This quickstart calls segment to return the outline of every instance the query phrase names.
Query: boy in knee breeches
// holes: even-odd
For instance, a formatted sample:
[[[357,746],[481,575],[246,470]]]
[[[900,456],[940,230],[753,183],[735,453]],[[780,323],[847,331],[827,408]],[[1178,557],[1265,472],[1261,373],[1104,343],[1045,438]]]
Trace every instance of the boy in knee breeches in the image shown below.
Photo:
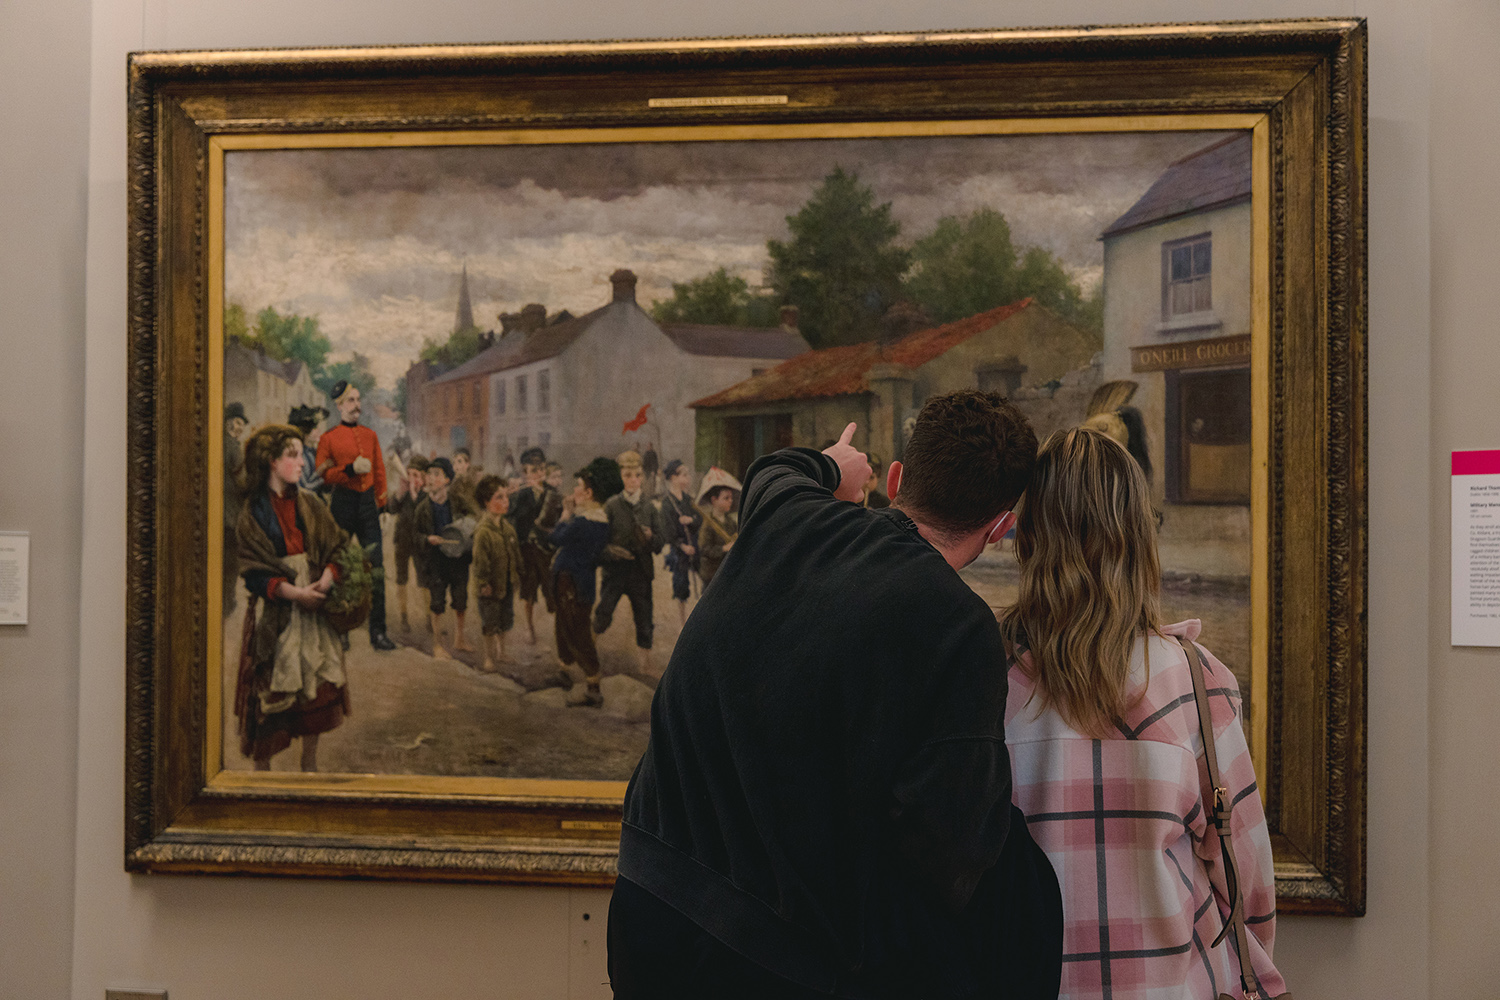
[[[476,485],[475,500],[485,512],[475,531],[472,568],[482,622],[483,660],[480,670],[487,673],[498,670],[498,661],[505,657],[505,635],[514,625],[514,594],[520,583],[521,554],[515,529],[505,515],[509,508],[509,496],[499,476],[484,476]]]

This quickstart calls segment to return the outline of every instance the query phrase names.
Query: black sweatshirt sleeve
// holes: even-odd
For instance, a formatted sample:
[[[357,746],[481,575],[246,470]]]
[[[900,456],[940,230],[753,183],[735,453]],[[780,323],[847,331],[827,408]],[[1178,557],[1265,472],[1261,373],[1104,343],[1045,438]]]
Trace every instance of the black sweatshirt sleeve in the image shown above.
[[[798,447],[784,449],[756,460],[747,472],[741,499],[740,524],[746,526],[758,510],[789,491],[818,490],[831,494],[840,486],[841,474],[836,463],[826,455],[811,449]]]
[[[1010,829],[1012,780],[1009,757],[1004,738],[1006,679],[998,634],[984,629],[962,645],[948,675],[952,681],[946,688],[933,734],[898,770],[894,784],[894,830],[897,849],[916,872],[930,895],[953,913],[964,909],[984,873],[998,861]]]

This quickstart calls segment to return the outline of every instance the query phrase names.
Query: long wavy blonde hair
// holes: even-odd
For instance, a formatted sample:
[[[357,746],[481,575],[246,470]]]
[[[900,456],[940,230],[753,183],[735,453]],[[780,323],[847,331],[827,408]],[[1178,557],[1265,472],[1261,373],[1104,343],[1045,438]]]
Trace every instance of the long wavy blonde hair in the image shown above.
[[[1042,447],[1016,523],[1015,550],[1021,567],[1018,599],[999,616],[1004,635],[1032,651],[1032,671],[1042,708],[1052,706],[1078,731],[1098,738],[1107,735],[1125,710],[1131,651],[1137,634],[1160,631],[1160,569],[1154,520],[1145,475],[1123,446],[1098,431],[1078,428],[1053,434]]]

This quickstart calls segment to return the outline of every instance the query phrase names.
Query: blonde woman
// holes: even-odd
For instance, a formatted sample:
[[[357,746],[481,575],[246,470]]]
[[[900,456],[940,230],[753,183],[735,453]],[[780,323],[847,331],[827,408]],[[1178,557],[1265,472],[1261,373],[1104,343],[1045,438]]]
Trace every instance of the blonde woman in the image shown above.
[[[1015,803],[1056,870],[1064,901],[1063,998],[1212,1000],[1222,992],[1240,996],[1240,959],[1223,929],[1229,910],[1218,835],[1205,817],[1206,769],[1191,675],[1179,637],[1194,642],[1201,628],[1197,619],[1164,626],[1160,619],[1160,568],[1146,478],[1125,448],[1100,432],[1080,428],[1055,434],[1044,444],[1017,523],[1014,547],[1021,567],[1018,601],[1000,616],[1010,664],[1005,736],[1012,753]],[[1275,893],[1269,836],[1240,719],[1241,699],[1235,677],[1202,647],[1217,753],[1234,808],[1230,821],[1254,971],[1270,996],[1286,991],[1272,960]]]

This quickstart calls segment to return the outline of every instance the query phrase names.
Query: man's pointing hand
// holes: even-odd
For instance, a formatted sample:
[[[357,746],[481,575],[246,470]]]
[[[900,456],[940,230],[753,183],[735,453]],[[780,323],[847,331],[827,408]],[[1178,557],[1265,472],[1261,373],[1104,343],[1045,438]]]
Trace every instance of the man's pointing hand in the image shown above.
[[[872,471],[866,455],[853,447],[850,443],[857,426],[856,422],[850,422],[836,443],[822,452],[836,462],[840,469],[841,481],[834,494],[838,500],[857,501],[861,498],[863,486],[871,476]]]

